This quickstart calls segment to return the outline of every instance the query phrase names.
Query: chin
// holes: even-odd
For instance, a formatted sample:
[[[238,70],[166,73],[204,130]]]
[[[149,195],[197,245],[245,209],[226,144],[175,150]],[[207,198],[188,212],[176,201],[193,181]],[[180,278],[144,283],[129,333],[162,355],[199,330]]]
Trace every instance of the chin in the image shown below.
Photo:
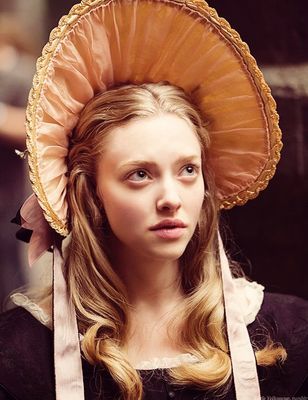
[[[186,248],[186,246],[180,245],[182,246],[177,245],[179,246],[171,246],[168,248],[164,246],[160,246],[160,248],[159,249],[155,249],[155,251],[150,251],[148,254],[151,258],[156,259],[168,261],[172,261],[177,260],[182,256]]]

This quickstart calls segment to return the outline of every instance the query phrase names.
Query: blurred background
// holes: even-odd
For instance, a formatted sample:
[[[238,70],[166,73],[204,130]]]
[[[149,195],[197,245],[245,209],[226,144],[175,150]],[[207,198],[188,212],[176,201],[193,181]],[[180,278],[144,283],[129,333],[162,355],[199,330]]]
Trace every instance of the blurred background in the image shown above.
[[[306,22],[308,15],[308,3],[298,0],[262,0],[254,3],[243,0],[211,0],[210,5],[236,29],[247,43],[261,68],[277,102],[284,145],[281,159],[275,176],[271,181],[269,187],[254,200],[249,202],[243,207],[238,207],[223,213],[222,220],[225,228],[231,232],[227,247],[233,258],[241,263],[246,273],[252,278],[265,286],[268,291],[288,293],[308,298],[308,208],[308,26]],[[31,191],[28,183],[26,162],[15,154],[15,149],[25,150],[24,110],[35,67],[35,62],[48,38],[49,32],[77,1],[69,0],[0,0],[0,226],[0,310],[6,296],[15,288],[26,283],[29,279],[26,257],[26,246],[15,239],[16,226],[10,223],[23,201]],[[42,261],[40,268],[47,267]]]

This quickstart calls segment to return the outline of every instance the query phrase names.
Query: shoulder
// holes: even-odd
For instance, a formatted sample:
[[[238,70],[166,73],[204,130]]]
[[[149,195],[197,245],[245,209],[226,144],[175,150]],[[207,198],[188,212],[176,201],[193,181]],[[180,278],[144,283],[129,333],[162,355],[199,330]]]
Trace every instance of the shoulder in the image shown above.
[[[301,321],[305,326],[308,322],[308,301],[304,299],[300,298],[296,296],[286,294],[272,293],[264,292],[264,300],[261,309],[261,313],[269,313],[275,315],[277,318],[282,317],[284,318],[287,317],[288,321],[296,321],[296,325]],[[300,315],[294,316],[294,311],[299,312]],[[300,317],[300,320],[297,318]]]
[[[272,293],[265,293],[263,302],[255,321],[248,328],[249,332],[253,342],[258,342],[258,338],[269,336],[274,342],[282,344],[287,352],[287,359],[283,365],[261,370],[262,382],[266,395],[278,394],[282,396],[286,395],[291,396],[297,394],[304,383],[308,378],[308,301],[302,299],[295,296]]]
[[[52,351],[52,332],[40,323],[28,312],[21,307],[17,307],[0,315],[0,386],[4,388],[13,398],[26,400],[32,398],[39,398],[50,399],[54,398],[53,358]]]
[[[7,351],[21,351],[21,356],[25,355],[25,354],[29,348],[35,350],[36,353],[41,354],[38,348],[38,343],[43,345],[46,344],[50,344],[52,340],[52,333],[48,328],[43,325],[27,311],[21,307],[17,307],[13,309],[0,314],[0,335],[1,351],[7,347]],[[45,352],[44,348],[41,352]]]
[[[307,346],[307,352],[308,350],[308,301],[295,296],[272,293],[264,293],[264,299],[254,324],[252,324],[252,328],[260,327],[260,325],[264,326],[270,330],[270,334],[274,335],[273,339],[281,341],[289,348],[294,347]]]

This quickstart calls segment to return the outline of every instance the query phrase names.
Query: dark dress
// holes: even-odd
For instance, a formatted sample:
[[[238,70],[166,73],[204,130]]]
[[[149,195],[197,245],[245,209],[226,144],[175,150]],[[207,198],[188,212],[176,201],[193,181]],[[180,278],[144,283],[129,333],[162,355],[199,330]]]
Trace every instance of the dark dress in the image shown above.
[[[55,399],[55,387],[53,367],[53,336],[51,331],[39,322],[23,308],[19,307],[0,315],[0,400],[48,400]],[[258,367],[258,371],[262,396],[266,399],[283,397],[287,398],[308,396],[308,302],[293,296],[265,293],[264,301],[255,321],[248,328],[250,336],[254,342],[261,343],[264,339],[263,332],[269,332],[273,340],[281,342],[288,352],[287,361],[281,366],[262,368]],[[192,399],[197,400],[213,399],[235,400],[234,388],[232,384],[225,395],[219,397],[212,393],[189,387],[181,388],[173,386],[169,379],[167,370],[159,369],[147,371],[140,371],[144,386],[144,400],[165,400],[169,399],[184,400]],[[83,360],[85,395],[85,400],[112,399],[120,399],[120,394],[115,384],[106,371],[99,367],[93,367]]]

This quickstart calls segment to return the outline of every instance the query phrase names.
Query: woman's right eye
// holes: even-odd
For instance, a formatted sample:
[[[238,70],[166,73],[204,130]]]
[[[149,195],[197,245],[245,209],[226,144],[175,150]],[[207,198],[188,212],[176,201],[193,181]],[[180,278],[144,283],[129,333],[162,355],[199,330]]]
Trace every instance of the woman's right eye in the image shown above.
[[[149,177],[146,171],[144,170],[136,170],[128,176],[128,180],[136,182],[140,182],[148,179]]]

